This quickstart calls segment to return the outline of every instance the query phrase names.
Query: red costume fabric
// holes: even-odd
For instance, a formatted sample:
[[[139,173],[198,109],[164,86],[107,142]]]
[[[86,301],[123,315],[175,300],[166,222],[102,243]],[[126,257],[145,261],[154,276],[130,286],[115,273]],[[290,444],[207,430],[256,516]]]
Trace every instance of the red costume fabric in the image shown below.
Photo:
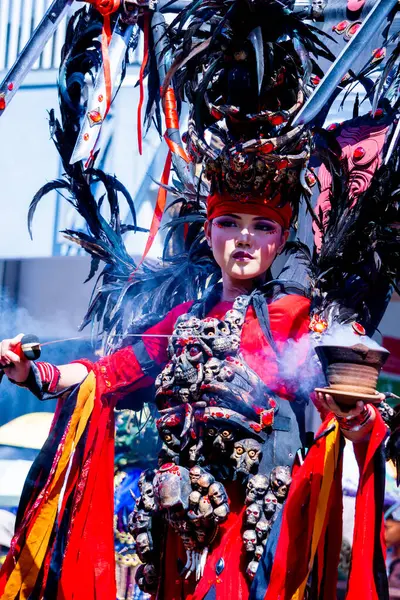
[[[243,600],[248,597],[249,587],[245,577],[245,567],[243,563],[241,531],[244,507],[244,498],[239,486],[233,485],[233,489],[228,491],[231,501],[231,512],[227,522],[223,526],[207,562],[205,574],[196,589],[178,577],[177,559],[185,560],[185,553],[178,537],[172,532],[168,535],[163,576],[162,600],[178,600],[182,598],[201,600],[214,583],[217,587],[217,598],[226,599],[233,595]],[[144,374],[135,356],[133,348],[129,346],[91,365],[85,360],[86,366],[92,367],[98,381],[99,399],[103,406],[112,407],[128,393],[145,388],[153,383],[153,379]],[[278,374],[278,366],[275,353],[268,343],[261,329],[253,308],[249,306],[242,332],[241,343],[241,353],[248,364],[270,388],[281,396],[290,399],[291,394],[290,388],[285,387]],[[271,331],[279,349],[282,350],[289,339],[298,339],[308,331],[310,302],[307,298],[289,294],[268,305]],[[159,323],[145,332],[157,337],[143,337],[147,352],[154,361],[161,365],[167,363],[167,338],[163,336],[172,334],[174,324],[179,316],[190,310],[192,301],[177,306]],[[232,302],[219,302],[207,316],[221,319],[232,306]],[[221,576],[216,576],[215,567],[216,563],[223,556],[225,567]],[[93,539],[94,544],[101,541]]]

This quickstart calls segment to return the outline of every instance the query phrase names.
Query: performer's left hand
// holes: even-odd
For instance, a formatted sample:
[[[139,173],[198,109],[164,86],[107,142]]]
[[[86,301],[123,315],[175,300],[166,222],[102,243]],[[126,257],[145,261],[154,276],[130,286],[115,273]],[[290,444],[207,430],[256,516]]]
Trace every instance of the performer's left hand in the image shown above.
[[[354,442],[363,441],[368,437],[375,420],[375,411],[368,409],[367,405],[360,399],[356,396],[353,397],[354,402],[354,406],[348,410],[345,409],[336,403],[332,395],[327,393],[316,392],[315,397],[315,403],[320,412],[325,413],[332,412],[338,417],[339,423],[344,423],[345,427],[342,428],[343,433],[347,439]],[[370,414],[365,423],[360,427],[351,428],[352,422],[359,427],[360,421],[366,420],[362,418],[367,409]],[[378,394],[376,401],[377,404],[385,399],[384,394]]]

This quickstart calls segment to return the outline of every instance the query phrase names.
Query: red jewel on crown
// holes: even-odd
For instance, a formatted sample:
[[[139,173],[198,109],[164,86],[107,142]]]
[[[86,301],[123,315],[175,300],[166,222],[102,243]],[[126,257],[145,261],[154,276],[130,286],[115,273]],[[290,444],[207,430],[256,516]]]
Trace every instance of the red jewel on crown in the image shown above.
[[[362,24],[362,23],[358,21],[359,22],[354,23],[347,28],[345,35],[346,39],[348,40],[356,34],[360,28]]]
[[[332,30],[340,35],[344,33],[349,24],[349,22],[345,20],[342,21],[332,27]]]
[[[364,327],[359,323],[357,322],[353,322],[352,325],[352,327],[355,333],[361,336],[362,336],[366,335],[366,331]]]
[[[283,114],[281,113],[277,113],[273,115],[268,119],[270,123],[274,126],[277,126],[283,124],[287,120]]]
[[[357,146],[359,147],[356,147],[353,153],[353,159],[356,161],[360,160],[365,156],[366,152],[366,150],[361,146]]]

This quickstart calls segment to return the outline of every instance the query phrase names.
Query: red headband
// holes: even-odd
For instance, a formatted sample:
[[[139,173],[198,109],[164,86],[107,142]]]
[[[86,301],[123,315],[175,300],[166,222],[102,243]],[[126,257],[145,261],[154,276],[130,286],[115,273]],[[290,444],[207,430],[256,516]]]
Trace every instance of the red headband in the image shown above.
[[[291,207],[288,202],[282,206],[278,206],[280,201],[280,196],[278,193],[274,199],[250,196],[244,200],[235,198],[228,194],[215,194],[208,196],[207,207],[207,218],[210,220],[223,215],[234,213],[242,213],[265,217],[278,223],[285,230],[289,229],[293,212]]]

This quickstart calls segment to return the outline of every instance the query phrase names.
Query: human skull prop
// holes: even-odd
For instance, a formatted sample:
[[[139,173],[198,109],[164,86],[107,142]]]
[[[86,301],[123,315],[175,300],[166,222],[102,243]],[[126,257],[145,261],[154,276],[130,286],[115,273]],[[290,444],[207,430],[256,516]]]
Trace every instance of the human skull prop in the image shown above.
[[[225,382],[226,381],[231,382],[234,378],[234,372],[231,366],[228,365],[224,363],[221,368],[219,373],[217,377],[217,381]]]
[[[204,368],[204,383],[211,383],[215,379],[219,372],[221,367],[221,362],[217,357],[212,357],[205,363]]]
[[[251,582],[253,580],[256,574],[259,564],[257,561],[254,560],[250,562],[247,567],[246,572],[247,575]]]
[[[261,517],[262,510],[259,504],[254,503],[249,505],[246,509],[245,514],[246,525],[251,526],[255,526],[260,519]]]
[[[155,507],[154,491],[153,484],[145,480],[142,485],[141,492],[141,501],[145,510],[148,511],[152,511]]]
[[[192,491],[190,495],[189,496],[189,511],[191,511],[197,514],[200,500],[201,496],[200,492],[196,491]]]
[[[278,500],[277,499],[275,495],[272,491],[273,490],[269,490],[265,496],[264,501],[264,511],[267,518],[267,519],[271,519],[275,513],[277,509]]]
[[[199,478],[198,481],[198,488],[201,494],[204,495],[208,495],[209,488],[215,481],[215,480],[214,476],[208,473],[202,473]]]
[[[205,433],[206,443],[212,443],[212,449],[219,453],[224,454],[231,450],[232,444],[234,440],[235,436],[233,431],[228,426],[224,425],[219,428],[216,425],[212,424],[207,427]]]
[[[194,490],[198,489],[198,483],[200,476],[204,473],[203,469],[199,466],[196,465],[192,467],[191,468],[189,472],[189,476],[192,488]]]
[[[244,321],[244,315],[239,311],[234,309],[230,309],[226,314],[224,319],[229,325],[231,333],[240,334]]]
[[[221,483],[217,482],[211,484],[209,488],[208,495],[214,507],[217,507],[227,502],[228,501],[228,497],[224,487]]]
[[[147,562],[146,558],[147,559],[151,551],[152,545],[148,533],[144,532],[138,535],[136,539],[136,551],[139,557],[142,562]]]
[[[185,468],[171,463],[167,463],[159,468],[153,480],[155,501],[159,509],[164,510],[173,510],[188,509],[188,497],[192,491],[189,475],[189,471]]]
[[[200,333],[202,328],[202,321],[196,317],[187,313],[179,316],[175,324],[174,328],[173,335],[179,337],[190,337],[196,335]]]
[[[135,537],[140,533],[149,529],[151,525],[151,514],[143,510],[139,510],[135,509],[129,516],[128,523],[128,528],[131,534]]]
[[[258,474],[249,479],[247,486],[246,504],[250,504],[255,502],[262,505],[269,486],[269,481],[267,477],[263,475]]]
[[[248,438],[250,439],[245,439],[235,442],[233,451],[231,458],[237,473],[250,474],[256,473],[262,456],[262,445],[255,440]]]
[[[282,503],[286,498],[292,480],[291,473],[291,469],[287,466],[277,466],[271,471],[270,478],[271,489],[272,489],[278,501]]]
[[[268,535],[270,529],[270,525],[268,521],[263,518],[261,518],[257,523],[255,529],[258,541],[258,543],[263,543],[266,539]]]
[[[147,585],[147,589],[152,590],[157,590],[158,580],[159,579],[158,574],[156,568],[153,564],[149,563],[149,564],[144,565],[144,568],[143,573],[145,581]]]
[[[236,298],[233,305],[233,310],[235,310],[239,311],[243,314],[245,313],[243,312],[247,309],[249,302],[249,296],[246,295],[242,295],[237,297]]]
[[[202,518],[206,519],[211,516],[213,512],[213,508],[209,498],[208,496],[202,496],[199,501],[198,508],[199,514],[200,514]]]
[[[219,523],[223,523],[226,520],[230,512],[229,505],[226,503],[223,504],[214,509],[214,518],[215,522]]]
[[[246,552],[250,553],[254,553],[255,552],[255,548],[257,544],[257,539],[255,531],[253,529],[249,529],[245,531],[244,532],[242,537],[243,541],[243,544],[246,551]]]
[[[264,546],[259,544],[258,544],[255,549],[255,558],[258,562],[260,560],[263,555],[264,551]]]

